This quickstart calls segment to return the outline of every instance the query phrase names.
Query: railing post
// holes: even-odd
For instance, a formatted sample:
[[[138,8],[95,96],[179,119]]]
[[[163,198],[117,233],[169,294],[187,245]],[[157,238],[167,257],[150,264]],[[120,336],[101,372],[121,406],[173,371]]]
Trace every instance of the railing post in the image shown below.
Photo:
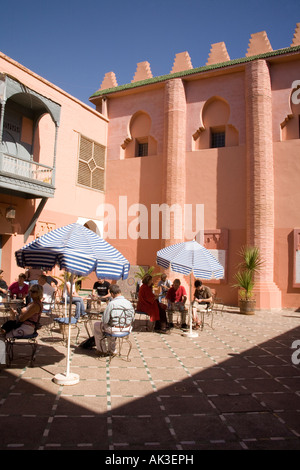
[[[0,146],[2,143],[3,138],[3,134],[4,116],[5,107],[6,103],[6,100],[1,100],[1,107],[0,124]]]
[[[54,151],[53,163],[52,176],[51,181],[53,186],[55,185],[56,167],[56,152],[57,146],[58,128],[59,126],[56,122],[55,124],[55,134]]]

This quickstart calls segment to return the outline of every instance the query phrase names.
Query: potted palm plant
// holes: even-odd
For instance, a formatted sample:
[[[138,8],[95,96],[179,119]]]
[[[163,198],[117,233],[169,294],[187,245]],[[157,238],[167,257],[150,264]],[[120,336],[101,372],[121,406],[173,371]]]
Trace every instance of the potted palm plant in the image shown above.
[[[161,275],[163,273],[154,273],[152,272],[156,269],[155,268],[154,266],[149,267],[146,271],[142,266],[139,266],[139,269],[135,275],[135,279],[136,277],[138,279],[137,283],[137,287],[136,291],[138,292],[138,291],[143,279],[146,275],[150,275],[154,278]]]
[[[247,246],[241,248],[240,255],[243,259],[239,266],[239,271],[235,275],[235,280],[236,282],[233,287],[237,287],[239,290],[239,301],[240,313],[245,314],[254,314],[255,312],[256,301],[254,297],[253,292],[255,281],[254,276],[261,270],[263,263],[261,259],[259,249],[256,247],[251,247]]]

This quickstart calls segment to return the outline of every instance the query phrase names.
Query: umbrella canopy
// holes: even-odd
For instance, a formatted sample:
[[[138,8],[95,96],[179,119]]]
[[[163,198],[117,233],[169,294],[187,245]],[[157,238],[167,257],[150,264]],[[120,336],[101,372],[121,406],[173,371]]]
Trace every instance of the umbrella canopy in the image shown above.
[[[158,251],[156,261],[158,265],[166,269],[171,268],[172,271],[186,275],[190,275],[190,332],[185,335],[191,337],[198,336],[197,333],[192,333],[192,308],[191,304],[192,290],[192,285],[191,276],[193,272],[196,278],[197,277],[204,279],[219,279],[223,277],[224,273],[224,268],[209,251],[197,242],[193,240],[172,245]]]
[[[166,269],[170,267],[172,271],[187,275],[194,273],[195,277],[203,279],[213,279],[211,278],[219,279],[223,277],[224,273],[224,268],[209,251],[197,242],[195,241],[188,241],[176,244],[175,244],[160,250],[157,253],[157,264],[162,267],[166,268]]]
[[[96,234],[80,224],[75,223],[54,230],[33,241],[15,252],[17,266],[24,267],[28,266],[45,270],[50,270],[57,265],[61,268],[71,273],[71,286],[73,282],[73,275],[85,276],[95,271],[98,278],[107,278],[115,280],[120,279],[126,279],[128,276],[130,265],[127,259],[116,249]],[[71,290],[69,312],[69,328],[67,352],[67,371],[65,375],[59,373],[54,379],[58,384],[69,385],[77,383],[79,379],[78,374],[70,374],[70,334],[72,310],[72,288]]]
[[[33,268],[40,268],[46,270],[51,270],[56,265],[65,270],[76,275],[85,276],[95,271],[98,278],[121,279],[126,279],[128,276],[130,264],[126,258],[116,249],[103,239],[93,232],[80,224],[75,223],[54,230],[31,242],[15,252],[16,260],[18,266],[23,267],[29,266]]]

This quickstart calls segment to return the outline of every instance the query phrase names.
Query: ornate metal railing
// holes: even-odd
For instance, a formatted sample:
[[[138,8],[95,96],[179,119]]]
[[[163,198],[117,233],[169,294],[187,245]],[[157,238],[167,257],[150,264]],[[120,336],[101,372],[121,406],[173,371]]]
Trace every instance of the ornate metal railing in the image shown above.
[[[38,182],[43,182],[53,186],[54,183],[54,169],[46,165],[36,162],[32,160],[27,160],[21,157],[19,157],[5,153],[0,152],[0,172],[4,172],[18,177],[25,178]]]

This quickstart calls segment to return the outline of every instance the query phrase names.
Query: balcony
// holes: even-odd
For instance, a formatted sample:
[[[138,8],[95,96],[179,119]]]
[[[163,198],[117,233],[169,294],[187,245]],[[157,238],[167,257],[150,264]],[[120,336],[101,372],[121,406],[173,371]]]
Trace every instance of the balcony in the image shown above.
[[[54,197],[55,190],[54,183],[54,178],[55,172],[53,168],[43,164],[17,156],[6,153],[0,151],[0,193],[10,194],[28,199],[33,198],[48,198]]]

